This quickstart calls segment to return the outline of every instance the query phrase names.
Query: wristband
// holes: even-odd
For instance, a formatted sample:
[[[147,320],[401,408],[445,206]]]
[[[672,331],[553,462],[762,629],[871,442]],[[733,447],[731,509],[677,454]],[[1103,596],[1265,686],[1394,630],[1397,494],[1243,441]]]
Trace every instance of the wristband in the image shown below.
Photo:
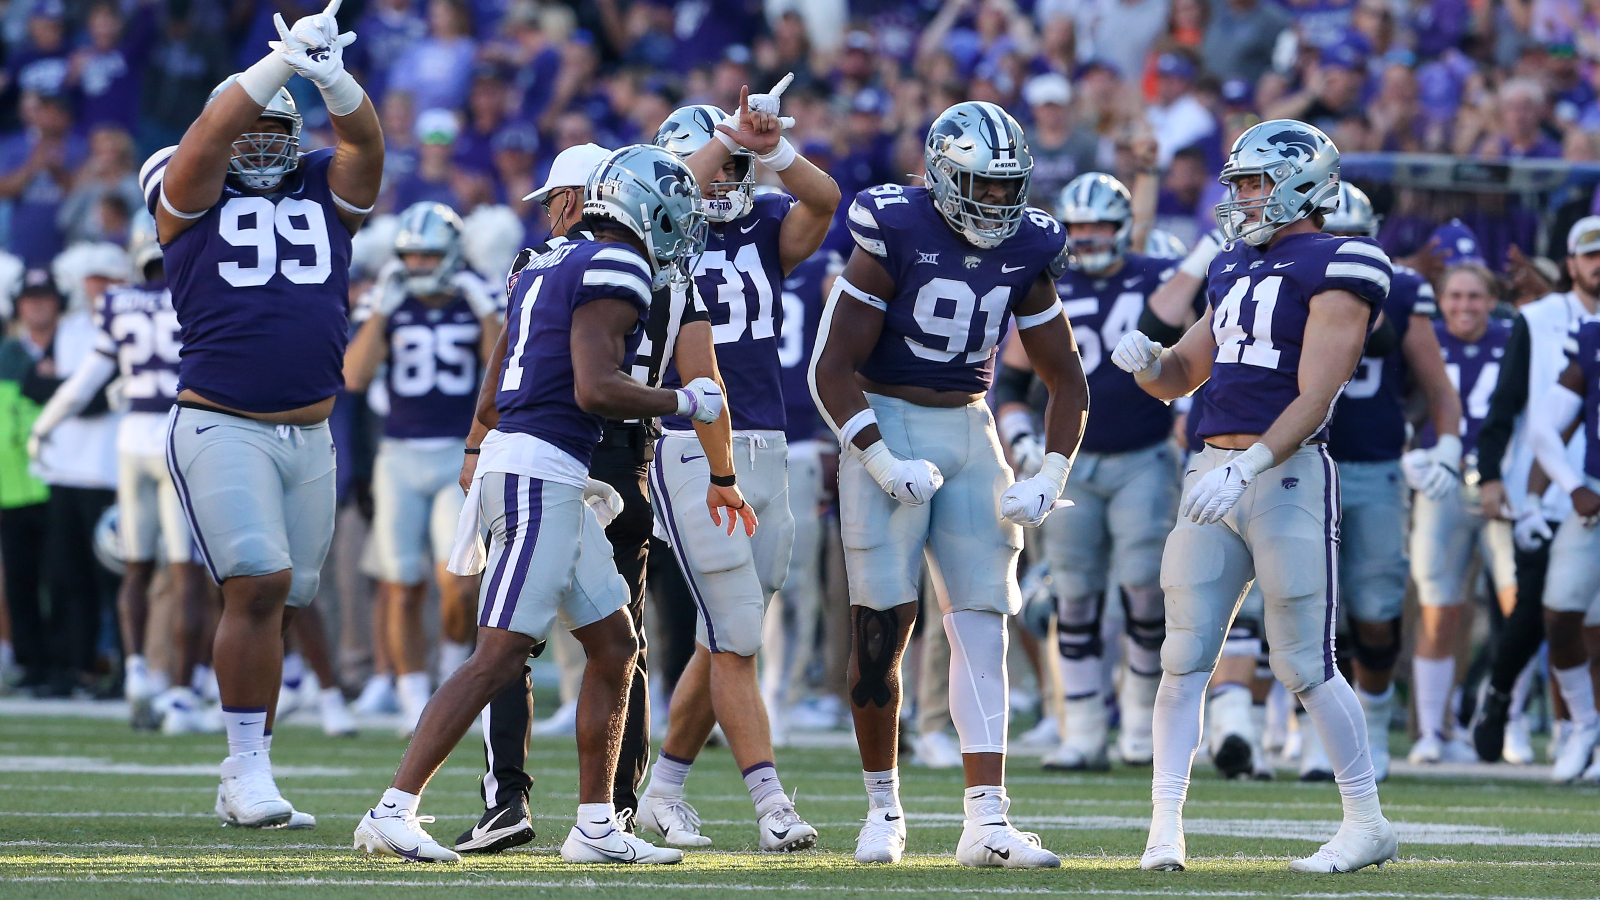
[[[733,487],[737,484],[736,474],[731,474],[724,476],[720,476],[712,473],[709,477],[711,484],[720,487]]]
[[[791,166],[799,155],[787,139],[780,136],[777,146],[770,154],[757,157],[767,168],[776,173],[781,173]]]
[[[341,70],[329,85],[317,85],[330,115],[338,117],[348,116],[358,110],[366,96],[364,90],[347,71]]]
[[[1230,462],[1238,467],[1245,474],[1244,481],[1248,482],[1254,480],[1260,473],[1272,468],[1275,464],[1273,452],[1263,443],[1257,442]]]
[[[278,91],[284,87],[293,74],[293,70],[277,51],[273,51],[239,75],[236,80],[239,85],[256,104],[264,108],[276,97]]]
[[[1045,478],[1051,483],[1055,490],[1056,499],[1064,490],[1074,461],[1059,452],[1051,452],[1046,455],[1037,477]]]
[[[481,448],[464,448],[464,453],[467,455],[477,455],[481,454]]]
[[[877,423],[875,411],[869,407],[852,416],[840,429],[840,441],[842,446],[850,446],[855,436],[867,427]]]
[[[870,476],[882,487],[889,479],[893,472],[894,465],[897,459],[881,439],[864,450],[857,450],[864,467]]]

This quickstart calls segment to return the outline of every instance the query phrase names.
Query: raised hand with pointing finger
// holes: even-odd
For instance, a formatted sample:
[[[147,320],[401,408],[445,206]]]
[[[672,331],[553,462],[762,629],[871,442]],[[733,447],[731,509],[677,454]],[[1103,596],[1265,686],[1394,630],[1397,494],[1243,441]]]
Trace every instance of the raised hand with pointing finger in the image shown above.
[[[292,28],[286,25],[281,13],[274,13],[274,23],[281,40],[269,43],[296,72],[323,89],[331,88],[344,72],[342,61],[342,49],[357,40],[354,32],[339,33],[336,15],[342,0],[331,0],[322,12],[299,18]]]

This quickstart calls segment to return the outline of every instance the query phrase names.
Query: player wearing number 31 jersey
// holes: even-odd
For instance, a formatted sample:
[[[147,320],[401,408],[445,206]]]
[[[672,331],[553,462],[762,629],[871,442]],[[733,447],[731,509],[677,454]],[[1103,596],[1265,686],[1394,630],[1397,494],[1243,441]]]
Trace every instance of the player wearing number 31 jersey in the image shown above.
[[[1322,216],[1338,207],[1339,152],[1322,131],[1293,120],[1273,120],[1250,128],[1235,141],[1220,178],[1230,194],[1217,210],[1228,243],[1207,272],[1208,313],[1169,351],[1135,330],[1122,338],[1111,359],[1159,399],[1172,400],[1207,385],[1195,412],[1206,447],[1189,464],[1177,526],[1166,542],[1160,575],[1168,621],[1154,724],[1153,824],[1140,868],[1179,871],[1187,864],[1181,812],[1200,735],[1204,694],[1244,590],[1253,579],[1261,589],[1272,670],[1308,711],[1333,765],[1344,806],[1344,824],[1331,842],[1290,869],[1305,872],[1349,871],[1391,860],[1398,850],[1393,830],[1381,813],[1363,713],[1354,691],[1335,667],[1333,646],[1338,592],[1339,486],[1337,470],[1324,447],[1334,403],[1357,366],[1368,331],[1391,287],[1390,261],[1371,239],[1321,234]]]
[[[857,843],[858,862],[898,862],[906,837],[896,762],[900,659],[914,622],[925,547],[948,588],[950,608],[941,611],[951,646],[950,711],[961,742],[966,775],[965,824],[956,857],[962,866],[1058,867],[1059,858],[1010,824],[1004,782],[1007,713],[1006,618],[1021,608],[1015,570],[1022,525],[1038,527],[1060,499],[1083,429],[1089,394],[1056,286],[1065,238],[1055,218],[1026,204],[1032,160],[1018,124],[995,104],[964,101],[937,117],[925,142],[928,188],[875,187],[856,196],[847,220],[858,247],[834,285],[820,322],[811,376],[814,398],[845,450],[840,466],[841,521],[852,607],[850,695],[870,809]],[[1038,475],[1013,485],[986,402],[998,342],[1013,315],[1029,357],[1052,396],[1045,426],[1047,451]]]
[[[176,405],[169,418],[165,453],[203,560],[222,590],[224,606],[214,650],[230,754],[223,764],[217,811],[226,823],[256,827],[313,824],[281,797],[271,775],[268,754],[283,653],[282,632],[296,609],[311,603],[332,533],[335,504],[334,448],[326,421],[342,383],[351,238],[377,198],[384,150],[376,109],[342,65],[342,50],[356,35],[338,33],[336,0],[326,10],[297,20],[292,30],[277,18],[280,41],[254,66],[220,85],[177,147],[157,153],[141,170],[141,184],[156,222],[183,342]],[[338,146],[304,155],[299,152],[300,117],[284,85],[296,73],[316,84],[326,104]]]

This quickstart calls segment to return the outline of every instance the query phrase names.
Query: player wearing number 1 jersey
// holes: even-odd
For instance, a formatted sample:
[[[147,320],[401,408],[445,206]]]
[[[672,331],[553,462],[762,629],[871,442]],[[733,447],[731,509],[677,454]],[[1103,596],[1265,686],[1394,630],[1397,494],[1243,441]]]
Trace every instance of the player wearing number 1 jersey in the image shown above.
[[[847,220],[857,248],[831,290],[817,336],[810,380],[819,409],[841,439],[840,512],[852,608],[850,695],[870,812],[857,840],[856,859],[864,863],[898,863],[907,840],[897,770],[900,664],[915,619],[925,547],[944,578],[951,607],[940,612],[951,645],[950,712],[961,743],[966,778],[965,823],[955,856],[962,866],[1059,867],[1057,856],[1009,823],[1004,777],[1008,707],[1006,618],[1022,605],[1015,570],[1023,526],[1040,526],[1061,497],[1083,429],[1089,396],[1071,330],[1055,288],[1065,240],[1056,218],[1026,205],[1032,160],[1018,123],[995,104],[964,101],[937,117],[925,141],[928,188],[882,185],[858,194]],[[1025,351],[1052,396],[1045,421],[1046,452],[1037,475],[1013,485],[986,402],[998,343],[1014,314]]]
[[[1334,839],[1290,869],[1308,872],[1350,871],[1394,859],[1398,849],[1393,830],[1381,813],[1361,705],[1333,662],[1338,582],[1338,474],[1324,447],[1334,404],[1351,375],[1392,278],[1388,259],[1374,241],[1319,234],[1322,217],[1338,204],[1339,151],[1321,130],[1292,120],[1272,120],[1245,131],[1233,145],[1220,179],[1230,193],[1217,212],[1229,244],[1211,261],[1207,274],[1208,313],[1169,351],[1136,330],[1124,337],[1111,358],[1157,399],[1176,399],[1206,384],[1197,431],[1207,446],[1190,461],[1178,522],[1164,549],[1161,578],[1168,613],[1162,679],[1156,700],[1152,827],[1140,868],[1181,871],[1187,864],[1182,809],[1199,740],[1206,688],[1243,593],[1252,578],[1261,586],[1272,670],[1302,700],[1339,775],[1345,821]]]
[[[326,11],[300,19],[291,30],[277,19],[281,39],[263,60],[219,86],[176,148],[161,151],[143,166],[140,180],[158,228],[183,345],[176,404],[169,418],[165,454],[203,561],[222,588],[224,607],[213,648],[230,754],[223,764],[217,812],[227,823],[255,827],[289,824],[296,813],[273,782],[268,753],[283,656],[282,633],[296,609],[311,603],[332,534],[335,505],[334,448],[326,422],[342,383],[351,238],[377,198],[384,148],[375,108],[342,65],[342,50],[356,35],[338,33],[335,0]],[[284,85],[296,72],[316,84],[326,103],[338,146],[301,156],[298,145],[301,120]]]
[[[783,585],[795,535],[789,503],[784,398],[778,340],[783,326],[783,278],[819,248],[839,202],[839,188],[829,176],[793,150],[781,134],[777,103],[788,78],[770,93],[751,96],[745,87],[736,114],[700,105],[677,110],[659,129],[654,143],[683,157],[701,185],[701,202],[710,223],[706,246],[693,269],[694,286],[709,313],[719,370],[726,384],[733,437],[734,475],[713,477],[705,448],[685,417],[665,417],[651,466],[651,498],[656,519],[677,558],[698,609],[695,652],[673,692],[668,733],[639,806],[639,823],[677,846],[707,846],[711,840],[698,832],[698,816],[684,798],[684,780],[714,726],[720,722],[754,805],[761,850],[800,851],[816,844],[817,831],[799,817],[776,772],[768,714],[761,695],[756,664],[767,603]],[[736,482],[762,524],[755,534],[725,534],[697,508],[710,485]],[[779,178],[788,192],[753,194],[754,164],[758,159]],[[684,380],[674,365],[667,368],[664,385],[675,386]]]

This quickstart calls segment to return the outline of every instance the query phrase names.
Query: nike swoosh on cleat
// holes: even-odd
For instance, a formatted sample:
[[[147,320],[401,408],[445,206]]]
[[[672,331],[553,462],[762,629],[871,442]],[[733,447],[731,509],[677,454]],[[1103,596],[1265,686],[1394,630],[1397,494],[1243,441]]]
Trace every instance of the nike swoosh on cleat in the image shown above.
[[[497,822],[507,813],[512,811],[509,807],[498,813],[487,823],[480,823],[472,828],[472,836],[474,840],[480,839],[493,830]]]
[[[780,841],[786,839],[789,834],[791,829],[786,829],[781,832],[774,830],[770,830],[770,832],[775,839]]]
[[[899,816],[885,815],[885,821],[898,821],[903,817]]]
[[[218,427],[219,423],[215,424],[196,428],[196,434],[200,434],[213,428]]]
[[[1010,855],[1009,850],[1004,850],[988,847],[990,852],[1004,860],[1009,860]]]
[[[914,483],[906,482],[906,485],[909,493],[914,497],[916,493]]]

